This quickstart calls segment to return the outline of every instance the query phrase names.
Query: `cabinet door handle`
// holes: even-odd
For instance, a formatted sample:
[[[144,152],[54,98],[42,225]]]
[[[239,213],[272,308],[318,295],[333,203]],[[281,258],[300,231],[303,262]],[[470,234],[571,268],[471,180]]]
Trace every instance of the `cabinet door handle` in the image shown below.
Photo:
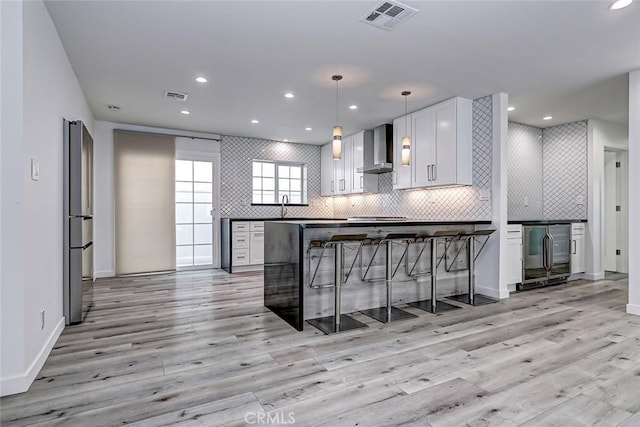
[[[576,240],[572,240],[573,250],[572,249],[572,254],[577,254],[577,242]]]
[[[331,192],[334,192],[334,182],[332,179],[331,184]]]
[[[364,176],[360,176],[360,189],[363,189],[363,184]]]
[[[436,166],[434,163],[432,166],[432,180],[435,181],[437,180]]]
[[[430,181],[431,181],[431,165],[427,165],[427,180]]]
[[[345,189],[345,181],[346,180],[342,179],[338,181],[340,182],[339,186],[339,190],[341,191],[344,191]]]

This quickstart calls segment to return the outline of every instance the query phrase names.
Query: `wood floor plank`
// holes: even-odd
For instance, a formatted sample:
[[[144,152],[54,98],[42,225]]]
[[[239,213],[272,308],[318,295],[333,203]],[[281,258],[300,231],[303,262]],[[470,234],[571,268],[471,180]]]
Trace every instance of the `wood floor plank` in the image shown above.
[[[353,316],[369,327],[328,336],[308,325],[299,333],[263,306],[262,273],[230,275],[217,269],[166,274],[97,280],[94,290],[94,306],[83,324],[66,327],[29,392],[0,398],[0,423],[4,426],[48,425],[83,426],[111,426],[130,422],[142,426],[173,425],[247,425],[247,413],[281,418],[293,412],[297,425],[364,425],[467,426],[566,425],[640,425],[640,318],[625,314],[627,283],[625,275],[594,282],[582,281],[517,293],[500,303],[432,315],[410,307],[406,308],[419,317],[386,325],[356,312]]]

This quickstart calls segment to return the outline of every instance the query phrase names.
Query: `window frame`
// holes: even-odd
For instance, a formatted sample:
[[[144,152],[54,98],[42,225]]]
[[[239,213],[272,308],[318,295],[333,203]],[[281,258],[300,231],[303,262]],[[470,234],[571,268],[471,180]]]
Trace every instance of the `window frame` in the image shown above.
[[[278,196],[280,191],[279,186],[279,166],[296,166],[301,168],[301,191],[301,203],[287,203],[287,206],[308,206],[308,187],[307,166],[304,162],[270,160],[256,159],[252,159],[251,164],[251,206],[281,206],[281,203],[276,202],[272,203],[257,203],[253,201],[253,195],[254,191],[265,191],[263,190],[256,190],[253,185],[253,179],[257,177],[253,175],[253,168],[255,163],[269,163],[274,165],[274,187],[275,199],[278,200]],[[282,178],[286,180],[291,178]],[[287,193],[291,193],[290,189]]]

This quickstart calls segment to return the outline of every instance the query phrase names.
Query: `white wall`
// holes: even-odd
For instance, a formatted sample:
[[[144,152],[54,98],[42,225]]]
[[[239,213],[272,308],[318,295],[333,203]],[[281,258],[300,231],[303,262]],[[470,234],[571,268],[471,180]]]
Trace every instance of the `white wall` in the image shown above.
[[[5,379],[14,378],[18,381],[25,367],[22,313],[23,302],[22,269],[22,144],[22,87],[23,75],[22,52],[23,48],[22,33],[22,5],[17,2],[0,1],[0,41],[1,45],[0,82],[1,101],[0,114],[0,186],[1,208],[0,229],[0,381],[0,395],[15,392],[11,384],[5,383]]]
[[[208,139],[220,139],[220,135],[202,133],[124,124],[100,121],[96,121],[94,125],[94,131],[92,135],[94,140],[94,192],[95,196],[94,219],[94,272],[96,277],[111,277],[115,275],[115,221],[114,198],[114,183],[113,176],[114,168],[113,145],[113,131],[116,129]]]
[[[588,196],[587,200],[588,220],[586,240],[586,270],[585,277],[592,280],[598,280],[604,278],[603,256],[604,252],[604,242],[603,237],[605,228],[603,211],[604,207],[604,187],[605,179],[604,169],[605,159],[604,154],[605,148],[626,149],[627,145],[627,133],[624,127],[619,125],[600,120],[588,120]],[[630,111],[630,124],[633,117]]]
[[[640,264],[636,261],[640,260],[640,222],[636,219],[640,217],[640,191],[629,191],[629,205],[628,214],[633,220],[629,221],[629,302],[627,306],[627,312],[633,314],[640,315]],[[629,127],[628,131],[629,139],[628,162],[628,182],[637,185],[640,181],[640,69],[629,73]]]
[[[13,21],[11,25],[20,24],[23,37],[23,81],[21,86],[22,114],[22,138],[11,141],[22,150],[10,153],[12,157],[3,160],[15,162],[21,166],[12,184],[21,190],[22,205],[20,211],[22,222],[13,225],[19,235],[13,237],[22,243],[19,282],[2,282],[4,303],[4,287],[10,285],[15,293],[21,293],[20,315],[11,319],[12,327],[21,330],[20,335],[2,336],[2,348],[22,348],[22,366],[11,366],[2,372],[2,394],[24,391],[35,377],[64,326],[62,281],[63,243],[62,229],[63,219],[63,118],[83,120],[91,132],[93,125],[93,116],[45,6],[41,1],[17,2],[22,9],[22,20]],[[29,175],[31,158],[40,161],[40,180],[34,182]],[[45,327],[41,329],[40,311],[45,309]],[[3,249],[3,265],[8,256],[16,257],[20,255],[8,255]],[[12,299],[20,304],[20,296],[11,295]],[[6,206],[3,199],[3,213]]]
[[[504,93],[493,94],[492,101],[492,131],[493,136],[491,193],[492,197],[492,228],[497,229],[489,239],[476,265],[476,289],[478,293],[497,298],[507,298],[509,294],[507,279],[507,268],[505,262],[507,258],[507,225],[508,207],[507,203],[508,191],[507,151],[508,137],[508,95]]]

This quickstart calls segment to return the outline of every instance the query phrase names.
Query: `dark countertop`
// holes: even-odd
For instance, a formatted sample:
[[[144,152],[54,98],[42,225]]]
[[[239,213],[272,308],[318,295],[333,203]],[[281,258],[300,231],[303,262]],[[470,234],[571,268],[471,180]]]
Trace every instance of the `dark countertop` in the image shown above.
[[[335,218],[328,218],[306,217],[285,217],[284,219],[280,217],[222,217],[221,220],[238,221],[271,221],[294,220],[307,220],[311,221],[320,220],[332,220]],[[345,221],[346,219],[340,219]]]
[[[302,219],[298,220],[290,219],[285,220],[278,220],[279,223],[286,223],[294,225],[298,225],[302,228],[331,228],[354,227],[367,227],[390,226],[422,226],[445,225],[466,225],[491,224],[491,221],[435,221],[411,219],[403,220],[358,220],[330,219],[321,220],[315,219]]]
[[[508,224],[537,225],[561,224],[582,223],[586,223],[587,221],[585,218],[580,220],[520,220],[508,221]]]

